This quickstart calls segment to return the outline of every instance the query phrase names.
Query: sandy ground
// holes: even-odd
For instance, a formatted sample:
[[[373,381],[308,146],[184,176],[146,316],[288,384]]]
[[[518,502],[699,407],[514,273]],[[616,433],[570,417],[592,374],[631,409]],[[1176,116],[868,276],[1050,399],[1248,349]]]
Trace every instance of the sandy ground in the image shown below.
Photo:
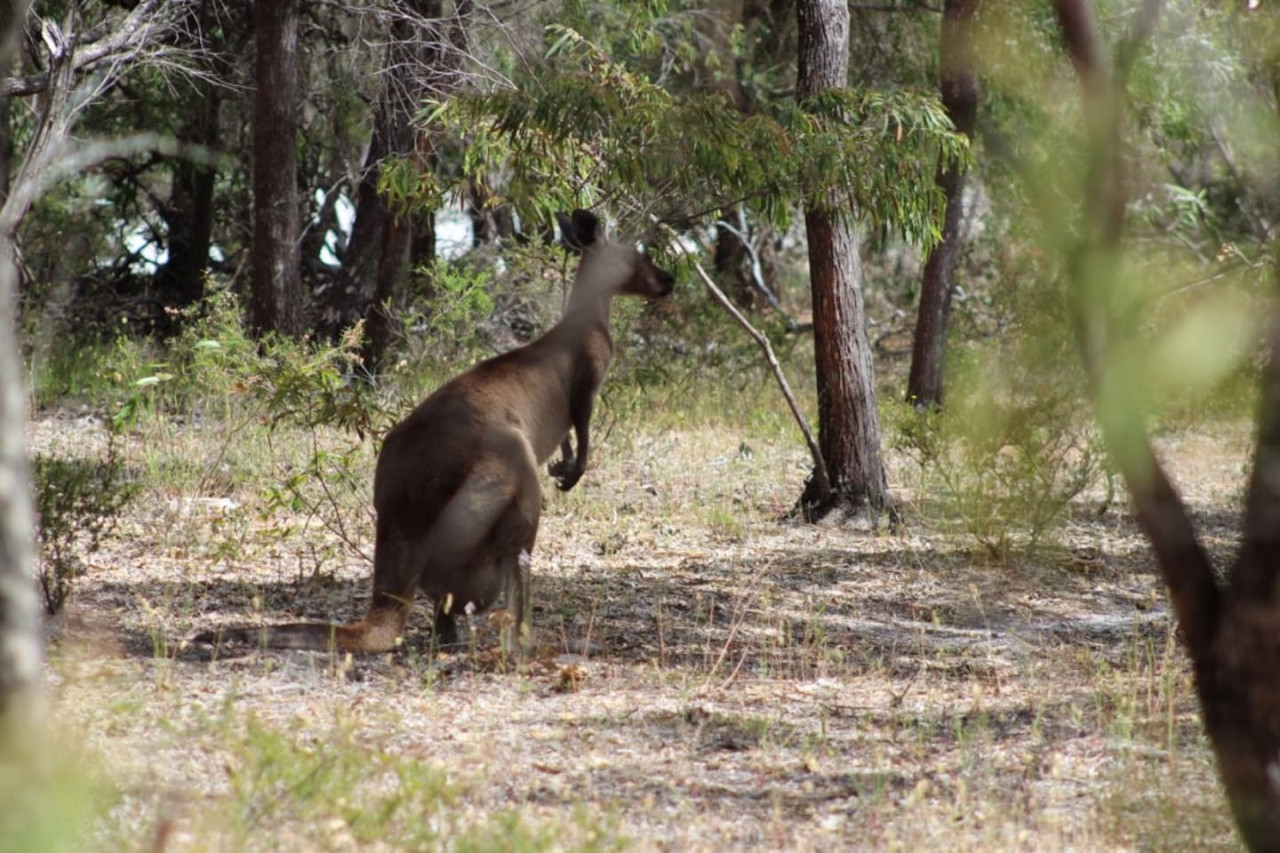
[[[907,462],[894,460],[891,481],[909,509],[902,531],[871,534],[836,525],[806,526],[780,520],[806,476],[802,447],[711,428],[639,437],[606,446],[574,494],[548,494],[534,568],[535,651],[519,664],[497,655],[492,627],[477,618],[468,651],[437,654],[421,607],[400,653],[349,660],[318,653],[245,651],[215,654],[183,642],[197,630],[245,622],[355,618],[367,601],[370,542],[357,512],[346,543],[305,514],[267,508],[262,495],[202,476],[199,489],[148,487],[78,581],[71,605],[51,626],[49,678],[56,700],[55,723],[108,791],[84,838],[93,849],[586,849],[697,850],[968,849],[981,850],[1234,849],[1230,824],[1199,724],[1189,676],[1154,565],[1122,503],[1099,516],[1095,500],[1083,501],[1053,546],[998,567],[962,536],[939,532],[910,511],[915,480]],[[1248,429],[1227,427],[1163,440],[1165,452],[1212,549],[1226,559],[1233,543]],[[93,422],[64,415],[39,418],[31,441],[39,449],[91,454],[102,446]],[[132,462],[198,452],[175,437],[167,447],[128,447]]]

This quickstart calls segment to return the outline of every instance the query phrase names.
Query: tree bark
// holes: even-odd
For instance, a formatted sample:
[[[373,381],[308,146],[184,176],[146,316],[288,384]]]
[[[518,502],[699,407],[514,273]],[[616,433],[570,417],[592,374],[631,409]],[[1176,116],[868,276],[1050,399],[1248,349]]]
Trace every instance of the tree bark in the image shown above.
[[[275,332],[299,338],[304,331],[299,239],[300,233],[296,153],[297,28],[300,0],[259,0],[253,4],[256,49],[253,145],[254,228],[252,292],[250,302],[250,325],[256,335]]]
[[[713,260],[713,268],[721,286],[738,308],[750,311],[754,306],[755,290],[749,278],[750,272],[745,268],[749,261],[748,253],[743,243],[746,234],[740,234],[718,222],[716,226]],[[731,211],[721,211],[721,218],[729,216]]]
[[[14,150],[13,146],[12,127],[10,99],[0,94],[0,206],[4,203],[9,191]]]
[[[204,299],[205,274],[209,263],[214,217],[214,191],[217,172],[211,164],[184,157],[174,159],[169,203],[162,212],[166,224],[168,260],[156,273],[155,288],[163,305],[168,308],[185,309]],[[219,21],[211,0],[202,0],[195,14],[209,58],[204,68],[209,77],[190,80],[191,101],[179,132],[180,141],[214,150],[218,148],[222,93],[217,78],[226,72],[225,22]],[[176,317],[164,320],[162,332],[171,333],[177,330]]]
[[[1206,732],[1213,747],[1230,806],[1243,841],[1253,851],[1280,851],[1280,669],[1280,604],[1275,595],[1277,574],[1280,570],[1280,394],[1280,262],[1275,271],[1276,291],[1253,469],[1246,503],[1243,542],[1224,586],[1220,585],[1186,508],[1156,458],[1132,394],[1117,386],[1110,370],[1108,299],[1118,282],[1126,197],[1121,140],[1123,89],[1111,71],[1089,4],[1083,0],[1054,0],[1058,23],[1081,83],[1090,155],[1081,235],[1065,259],[1070,276],[1081,351],[1099,411],[1099,421],[1110,452],[1130,492],[1135,514],[1153,549],[1191,659]],[[1138,11],[1129,41],[1119,52],[1122,68],[1151,27],[1160,3],[1149,0]]]
[[[22,727],[23,717],[32,713],[38,703],[41,654],[39,627],[39,605],[34,580],[35,553],[33,543],[34,515],[24,436],[27,415],[16,328],[18,273],[13,229],[0,226],[0,724]],[[0,77],[7,76],[22,27],[30,6],[28,0],[0,0]]]
[[[936,182],[945,195],[946,203],[941,240],[931,251],[924,269],[906,400],[918,409],[937,409],[943,404],[943,376],[952,297],[955,289],[954,273],[959,253],[959,231],[963,216],[962,201],[966,170],[965,163],[939,162]],[[979,0],[945,0],[940,40],[941,61],[940,90],[945,109],[957,132],[972,139],[976,120],[977,91],[973,68],[971,30]]]
[[[168,233],[168,260],[156,273],[155,287],[164,306],[185,309],[204,298],[204,283],[212,240],[216,170],[210,164],[193,162],[190,158],[178,158],[173,165],[172,189],[168,205],[163,212]],[[200,80],[195,82],[191,111],[180,140],[215,149],[218,139],[218,121],[221,99],[212,82]]]
[[[837,211],[829,199],[820,198],[808,200],[805,216],[813,307],[820,446],[830,479],[826,489],[817,477],[811,477],[797,507],[807,519],[818,520],[834,510],[875,523],[880,513],[893,510],[880,451],[880,434],[870,347],[866,332],[861,269],[851,211]],[[796,94],[802,104],[828,90],[847,85],[849,21],[848,5],[838,0],[803,0],[797,3],[799,63]]]
[[[410,0],[401,15],[392,20],[383,85],[374,103],[371,141],[357,190],[356,217],[339,281],[325,300],[321,320],[324,330],[334,333],[364,317],[366,337],[363,354],[367,368],[376,371],[399,330],[396,309],[404,300],[409,266],[429,264],[434,260],[434,224],[432,216],[393,211],[386,197],[377,191],[380,164],[392,157],[415,157],[422,169],[434,169],[434,153],[413,127],[413,117],[425,92],[443,92],[451,86],[449,77],[465,44],[465,26],[470,4],[458,2],[445,39],[446,21],[441,0]],[[430,31],[423,25],[430,20]]]

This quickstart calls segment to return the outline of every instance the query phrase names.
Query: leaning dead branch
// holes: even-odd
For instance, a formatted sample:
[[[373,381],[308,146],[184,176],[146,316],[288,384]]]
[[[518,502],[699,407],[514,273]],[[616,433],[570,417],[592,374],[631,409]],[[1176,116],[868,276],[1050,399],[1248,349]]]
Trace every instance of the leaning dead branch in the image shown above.
[[[660,225],[673,238],[673,243],[689,262],[714,300],[726,310],[739,326],[743,328],[760,347],[798,426],[804,437],[814,463],[814,476],[819,488],[829,488],[829,476],[817,441],[803,414],[767,337],[751,324],[713,280],[693,255],[686,250],[676,234],[669,226]]]

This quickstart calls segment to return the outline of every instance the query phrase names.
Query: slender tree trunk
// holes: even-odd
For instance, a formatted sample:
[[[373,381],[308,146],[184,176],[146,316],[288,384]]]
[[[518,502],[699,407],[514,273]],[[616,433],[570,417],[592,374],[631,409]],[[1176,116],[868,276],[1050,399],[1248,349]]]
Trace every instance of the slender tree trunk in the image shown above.
[[[917,408],[939,408],[943,402],[943,375],[952,296],[954,292],[954,273],[960,249],[959,240],[965,172],[964,163],[940,162],[936,181],[947,199],[941,240],[931,251],[924,269],[907,395],[907,400]],[[940,42],[941,62],[940,87],[943,104],[956,130],[972,139],[976,119],[977,91],[972,62],[971,27],[980,0],[945,0]]]
[[[39,635],[39,605],[34,580],[35,555],[32,542],[34,515],[24,440],[27,414],[16,333],[16,310],[18,275],[12,234],[0,234],[0,722],[14,709],[29,703],[37,692],[41,658]]]
[[[508,204],[500,202],[496,204],[492,203],[494,197],[489,187],[477,178],[473,177],[470,182],[470,197],[468,201],[468,216],[472,224],[472,247],[477,248],[503,241],[521,240],[522,236],[517,230],[512,207]]]
[[[0,96],[0,204],[3,204],[8,194],[10,183],[14,149],[13,144],[10,99]],[[0,71],[0,78],[4,73]]]
[[[163,211],[168,235],[168,260],[156,273],[155,285],[163,306],[184,309],[202,300],[212,241],[216,171],[211,164],[184,158],[174,160],[169,206]],[[215,78],[226,74],[226,35],[213,7],[214,0],[201,0],[196,14],[203,44],[199,45],[211,55],[204,69],[210,79],[191,79],[191,99],[178,136],[182,141],[216,150],[220,139],[219,123],[222,101],[220,84]],[[176,332],[177,322],[168,320],[164,332]]]
[[[851,211],[840,212],[824,199],[809,200],[805,214],[813,307],[820,448],[831,480],[826,489],[817,477],[811,477],[799,502],[804,517],[815,520],[834,510],[874,522],[881,512],[893,512],[880,450],[880,434],[870,347],[866,333],[861,269]],[[847,85],[849,18],[848,5],[840,0],[801,0],[797,4],[799,63],[796,94],[802,103],[824,92]]]
[[[717,224],[713,260],[713,268],[720,286],[729,296],[737,307],[744,310],[749,310],[754,306],[755,290],[749,278],[750,274],[746,267],[749,262],[748,253],[742,241],[746,234],[739,235],[722,224]],[[732,211],[721,211],[721,218],[730,216]]]
[[[16,329],[16,309],[18,281],[14,235],[16,220],[11,223],[0,222],[0,723],[22,724],[22,717],[34,709],[38,700],[41,651],[39,628],[39,604],[34,583],[34,515],[24,437],[27,416]],[[0,78],[7,75],[29,6],[28,0],[0,0]]]
[[[1073,283],[1073,300],[1081,351],[1098,406],[1099,421],[1111,455],[1130,492],[1137,520],[1152,546],[1192,664],[1206,732],[1213,747],[1230,806],[1243,841],[1253,851],[1280,851],[1280,668],[1280,603],[1276,595],[1280,564],[1280,261],[1276,266],[1269,363],[1264,376],[1258,435],[1245,510],[1243,541],[1224,587],[1217,579],[1186,508],[1158,462],[1130,389],[1116,387],[1111,369],[1109,300],[1119,283],[1120,249],[1127,200],[1120,132],[1124,100],[1122,84],[1116,82],[1087,0],[1054,0],[1058,22],[1081,83],[1090,152],[1080,239],[1064,260]],[[1123,69],[1153,26],[1160,3],[1149,0],[1138,10],[1130,36],[1119,52]]]
[[[300,0],[259,0],[253,4],[256,50],[253,147],[254,225],[252,293],[250,303],[250,323],[256,335],[272,331],[296,337],[304,332],[299,240],[300,234],[296,152],[297,29]]]

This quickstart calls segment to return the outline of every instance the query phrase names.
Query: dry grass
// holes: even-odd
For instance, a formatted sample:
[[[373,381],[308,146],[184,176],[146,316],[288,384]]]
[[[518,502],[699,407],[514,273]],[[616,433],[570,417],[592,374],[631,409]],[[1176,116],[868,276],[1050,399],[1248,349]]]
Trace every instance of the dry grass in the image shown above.
[[[266,515],[257,488],[288,445],[267,451],[247,432],[214,464],[216,442],[194,425],[130,447],[132,463],[153,473],[188,466],[187,476],[153,477],[118,536],[95,556],[54,632],[49,667],[59,738],[80,754],[77,772],[96,779],[90,820],[72,849],[516,849],[1067,850],[1229,848],[1236,843],[1199,723],[1188,671],[1148,552],[1122,506],[1100,518],[1083,504],[1058,545],[1007,566],[988,566],[966,543],[909,523],[903,533],[874,535],[780,522],[807,473],[799,442],[723,427],[615,435],[573,494],[548,493],[533,573],[537,652],[519,666],[496,658],[491,633],[479,624],[471,653],[434,655],[419,611],[402,653],[351,661],[313,654],[271,652],[216,658],[181,641],[198,629],[260,619],[349,618],[361,612],[368,590],[368,565],[321,527],[278,510]],[[1246,427],[1171,438],[1165,444],[1190,501],[1219,554],[1232,548]],[[87,424],[53,416],[35,424],[35,445],[91,453]],[[890,479],[908,495],[914,474],[900,463]]]

